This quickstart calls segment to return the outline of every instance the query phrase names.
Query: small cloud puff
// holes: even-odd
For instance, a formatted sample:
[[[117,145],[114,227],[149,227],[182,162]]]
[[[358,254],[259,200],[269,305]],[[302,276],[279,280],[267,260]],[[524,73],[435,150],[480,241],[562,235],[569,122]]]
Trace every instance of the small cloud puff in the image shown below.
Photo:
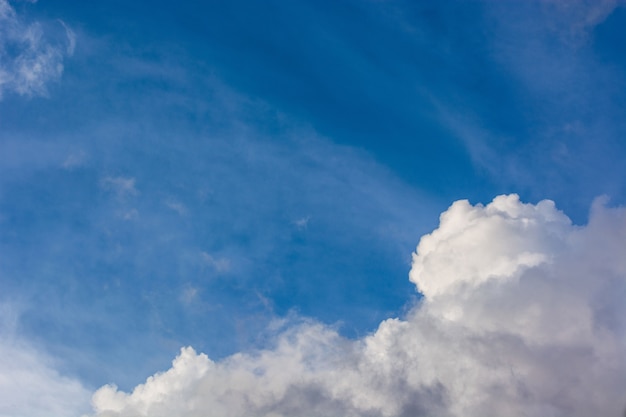
[[[188,212],[187,207],[183,204],[177,201],[173,200],[168,200],[164,203],[168,208],[172,210],[181,216],[186,216]]]
[[[306,216],[298,219],[293,222],[297,229],[302,231],[303,230],[307,230],[310,219],[310,216]]]
[[[119,197],[133,196],[138,194],[137,190],[135,187],[136,178],[128,177],[123,177],[107,177],[103,178],[100,182],[101,187],[106,190],[114,193]]]
[[[221,257],[217,258],[212,255],[208,253],[203,251],[200,255],[202,262],[213,269],[218,273],[224,273],[230,271],[231,267],[231,263],[229,259]]]
[[[194,287],[190,286],[186,286],[188,287],[184,288],[180,295],[179,299],[184,305],[188,305],[192,303],[196,300],[198,293],[198,289]]]
[[[224,417],[263,416],[377,416],[381,417],[431,415],[455,417],[509,416],[556,417],[620,416],[625,404],[626,374],[626,261],[623,250],[626,239],[626,208],[610,209],[595,203],[587,226],[576,226],[549,201],[524,205],[516,195],[500,196],[486,206],[457,201],[442,215],[439,227],[421,240],[414,255],[410,278],[425,297],[404,319],[386,319],[373,334],[358,340],[348,340],[326,325],[308,321],[289,327],[277,337],[273,348],[250,353],[240,353],[216,362],[190,348],[183,348],[169,370],[150,377],[128,394],[111,385],[104,386],[93,395],[94,413],[99,417],[220,415]]]
[[[87,158],[87,153],[82,150],[76,152],[70,153],[65,159],[62,164],[62,168],[67,170],[71,170],[80,167],[86,164]]]

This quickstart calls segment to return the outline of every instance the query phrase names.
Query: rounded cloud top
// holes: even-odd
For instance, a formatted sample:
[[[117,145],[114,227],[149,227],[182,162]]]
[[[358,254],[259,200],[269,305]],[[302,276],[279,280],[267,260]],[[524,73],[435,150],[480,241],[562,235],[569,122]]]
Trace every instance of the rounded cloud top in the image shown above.
[[[439,228],[422,238],[414,255],[410,278],[427,299],[461,290],[471,290],[491,280],[507,280],[516,279],[523,270],[550,261],[555,252],[561,249],[567,238],[567,232],[571,227],[571,220],[555,208],[553,201],[545,200],[535,205],[521,203],[517,194],[499,196],[486,206],[480,204],[473,206],[466,200],[457,201],[445,212],[441,215]]]

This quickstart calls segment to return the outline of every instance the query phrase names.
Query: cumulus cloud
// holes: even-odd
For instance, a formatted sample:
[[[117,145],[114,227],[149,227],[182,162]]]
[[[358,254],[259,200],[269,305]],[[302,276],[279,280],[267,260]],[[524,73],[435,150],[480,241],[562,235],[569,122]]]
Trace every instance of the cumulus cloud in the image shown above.
[[[216,362],[188,347],[183,349],[168,371],[155,374],[128,394],[109,384],[96,391],[92,400],[96,417],[165,416],[355,416],[439,416],[472,417],[495,416],[620,416],[626,401],[626,256],[626,209],[605,207],[601,202],[595,203],[586,226],[576,226],[548,200],[535,205],[521,203],[516,195],[499,196],[486,206],[458,201],[441,215],[439,228],[421,239],[413,258],[410,279],[424,295],[420,302],[405,318],[384,320],[373,334],[357,341],[344,338],[332,327],[305,320],[279,333],[274,348],[234,355]]]
[[[54,367],[51,358],[35,349],[26,341],[17,336],[15,329],[19,318],[14,309],[6,304],[0,304],[0,417],[38,417],[42,416],[61,417],[76,417],[87,411],[89,407],[89,391],[77,380],[61,375]]]
[[[60,40],[46,34],[40,22],[27,23],[22,20],[7,0],[0,0],[0,100],[6,92],[12,92],[26,96],[47,95],[47,84],[51,81],[58,80],[63,72],[63,62],[66,57],[72,55],[75,47],[76,39],[75,34],[65,23],[60,21],[59,25],[63,28],[64,37]]]

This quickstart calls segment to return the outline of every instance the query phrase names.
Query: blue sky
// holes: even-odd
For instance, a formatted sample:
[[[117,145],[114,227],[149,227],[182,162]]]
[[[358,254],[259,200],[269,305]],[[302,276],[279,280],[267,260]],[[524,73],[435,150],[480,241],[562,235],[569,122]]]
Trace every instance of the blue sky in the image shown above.
[[[516,193],[525,203],[551,199],[577,225],[586,225],[594,198],[607,195],[608,207],[623,207],[626,197],[626,54],[626,6],[618,1],[440,2],[382,1],[153,2],[44,0],[0,1],[0,297],[4,345],[28,347],[53,375],[79,382],[89,393],[110,382],[127,392],[155,372],[166,369],[182,347],[189,346],[215,360],[273,345],[277,333],[311,320],[330,327],[346,340],[362,340],[388,318],[406,316],[422,298],[407,277],[419,237],[438,228],[440,214],[457,200],[488,204],[496,195]],[[17,403],[5,415],[31,415]]]

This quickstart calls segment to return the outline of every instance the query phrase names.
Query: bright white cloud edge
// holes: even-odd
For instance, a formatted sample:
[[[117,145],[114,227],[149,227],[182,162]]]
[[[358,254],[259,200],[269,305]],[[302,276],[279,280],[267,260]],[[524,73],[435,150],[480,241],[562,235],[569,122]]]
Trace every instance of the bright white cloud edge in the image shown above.
[[[99,389],[91,399],[96,417],[165,416],[340,416],[580,416],[619,416],[626,404],[626,257],[626,209],[605,207],[601,202],[594,204],[588,225],[576,226],[547,199],[535,205],[521,203],[517,195],[499,196],[486,206],[458,201],[441,215],[439,228],[421,239],[414,257],[410,277],[425,297],[404,319],[388,319],[373,334],[356,341],[343,338],[333,328],[308,320],[279,333],[273,349],[237,354],[216,362],[188,347],[183,349],[169,370],[152,376],[128,394],[109,384]]]

